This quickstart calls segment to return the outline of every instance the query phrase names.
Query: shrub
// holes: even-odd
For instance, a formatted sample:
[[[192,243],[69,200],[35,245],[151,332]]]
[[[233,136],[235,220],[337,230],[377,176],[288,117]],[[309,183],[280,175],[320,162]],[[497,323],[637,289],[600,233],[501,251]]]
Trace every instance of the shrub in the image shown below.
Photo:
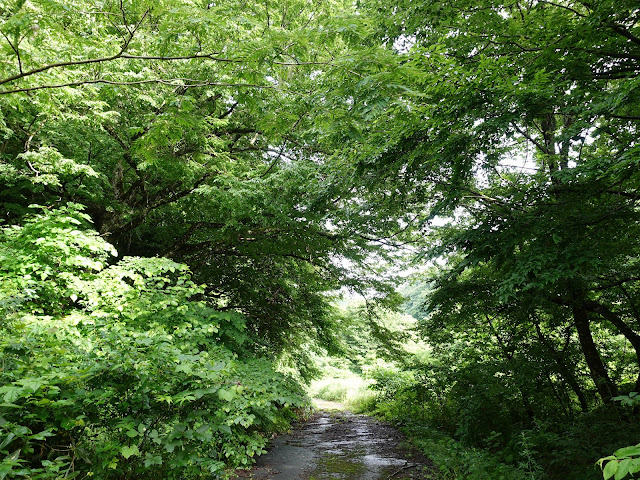
[[[308,404],[303,389],[288,377],[277,372],[269,361],[246,354],[242,346],[246,338],[244,318],[233,312],[219,312],[197,299],[203,288],[192,282],[187,267],[163,258],[126,258],[108,267],[104,260],[113,248],[82,225],[85,218],[72,206],[38,215],[23,228],[5,228],[0,239],[1,257],[21,260],[0,263],[1,302],[5,320],[0,325],[0,456],[0,478],[31,478],[41,480],[90,476],[106,480],[120,478],[155,478],[178,479],[223,477],[227,468],[248,465],[264,448],[270,432],[285,428],[298,410]],[[50,268],[55,263],[59,275],[46,286]],[[46,245],[46,254],[38,253],[37,245]],[[63,260],[71,253],[76,257],[72,263]]]

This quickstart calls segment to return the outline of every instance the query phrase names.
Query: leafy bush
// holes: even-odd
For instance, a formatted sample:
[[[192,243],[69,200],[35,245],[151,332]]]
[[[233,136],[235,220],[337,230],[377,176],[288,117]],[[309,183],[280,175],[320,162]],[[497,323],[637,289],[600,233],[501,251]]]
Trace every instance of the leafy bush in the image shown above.
[[[375,393],[367,389],[361,389],[348,399],[346,404],[348,409],[355,413],[373,413],[376,411],[377,403],[377,398]]]
[[[488,478],[506,480],[522,480],[526,479],[525,471],[500,461],[496,456],[477,448],[470,447],[433,427],[439,421],[435,415],[450,408],[441,404],[445,399],[429,389],[422,380],[421,371],[403,370],[396,368],[372,369],[370,374],[376,382],[370,387],[377,392],[375,412],[386,420],[396,423],[410,440],[432,460],[439,470],[441,478],[448,480],[462,479],[469,480],[484,480]]]
[[[613,455],[602,458],[598,461],[598,465],[602,468],[603,479],[608,480],[613,477],[617,480],[628,478],[628,474],[632,476],[640,471],[640,444],[634,446],[624,447],[615,451]]]
[[[484,480],[488,479],[497,480],[531,480],[538,477],[528,476],[525,470],[503,463],[493,455],[485,451],[467,446],[429,427],[414,424],[400,428],[411,440],[418,447],[432,460],[439,470],[440,477],[444,480]]]
[[[126,258],[108,267],[105,261],[114,249],[85,226],[86,217],[73,205],[34,216],[22,227],[3,228],[0,242],[2,293],[0,305],[6,319],[0,326],[0,455],[0,478],[46,479],[73,478],[81,474],[98,478],[220,478],[228,468],[250,464],[253,457],[263,452],[270,432],[285,428],[299,409],[308,404],[301,386],[276,371],[269,361],[249,355],[242,346],[247,337],[243,317],[232,312],[218,312],[197,298],[204,288],[192,282],[187,267],[162,258]]]
[[[640,434],[640,425],[633,420],[633,395],[618,398],[629,411],[605,405],[590,412],[584,412],[567,418],[559,417],[553,420],[535,419],[530,427],[515,422],[506,426],[507,419],[516,419],[523,414],[516,401],[510,401],[510,388],[500,391],[500,376],[494,376],[493,362],[479,363],[468,368],[452,369],[433,360],[427,364],[415,364],[410,368],[371,369],[370,375],[376,382],[371,386],[377,393],[375,412],[384,418],[397,424],[407,431],[449,478],[510,478],[579,480],[598,479],[599,473],[593,462],[605,452],[611,452],[633,442]],[[626,466],[632,468],[635,457],[628,457],[629,450],[617,450],[621,457],[606,457],[599,463],[621,463],[619,474],[623,479]],[[506,473],[509,469],[513,470],[513,478]],[[614,469],[613,464],[606,473]]]
[[[313,396],[320,399],[327,401],[338,402],[344,402],[347,396],[348,390],[347,386],[343,384],[335,382],[326,382],[315,389]]]

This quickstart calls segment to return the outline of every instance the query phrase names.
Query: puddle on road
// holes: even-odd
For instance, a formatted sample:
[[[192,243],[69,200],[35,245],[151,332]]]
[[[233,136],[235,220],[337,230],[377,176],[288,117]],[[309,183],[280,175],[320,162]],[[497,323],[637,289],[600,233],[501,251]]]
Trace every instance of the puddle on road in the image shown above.
[[[433,477],[428,475],[427,470],[430,466],[427,459],[415,457],[399,446],[402,438],[392,427],[365,416],[355,415],[348,412],[320,412],[314,419],[300,426],[290,434],[277,437],[273,443],[269,453],[258,459],[256,467],[241,477],[265,480],[386,480],[392,476],[394,480],[426,480]]]

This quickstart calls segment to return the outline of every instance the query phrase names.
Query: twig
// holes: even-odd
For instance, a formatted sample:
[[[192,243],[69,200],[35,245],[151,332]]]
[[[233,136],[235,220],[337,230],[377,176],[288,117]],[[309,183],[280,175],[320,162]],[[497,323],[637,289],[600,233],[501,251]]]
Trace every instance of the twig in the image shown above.
[[[418,466],[418,464],[409,464],[407,463],[406,465],[402,467],[387,478],[387,480],[391,480],[393,477],[402,472],[411,468],[414,468]]]

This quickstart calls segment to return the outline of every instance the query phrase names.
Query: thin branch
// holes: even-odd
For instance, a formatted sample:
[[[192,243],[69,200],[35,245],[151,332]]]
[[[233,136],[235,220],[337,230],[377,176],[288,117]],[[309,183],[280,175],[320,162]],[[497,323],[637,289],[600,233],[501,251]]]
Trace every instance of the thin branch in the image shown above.
[[[387,480],[390,480],[397,475],[405,470],[406,470],[417,467],[419,465],[417,464],[406,464],[406,465],[402,467],[387,478]]]
[[[627,29],[622,26],[615,24],[611,25],[610,25],[613,30],[619,34],[632,41],[632,42],[640,45],[640,38],[639,38],[634,35]]]
[[[599,291],[611,289],[611,288],[624,286],[627,283],[634,282],[638,282],[640,279],[640,277],[635,277],[631,276],[633,277],[629,277],[617,280],[613,282],[596,287],[593,289]]]
[[[567,6],[548,1],[542,0],[540,0],[539,3],[542,3],[557,7],[558,8],[567,10],[583,18],[587,18],[587,15],[583,14],[572,8]]]
[[[265,0],[266,19],[266,29],[264,30],[269,30],[271,26],[270,12],[269,11],[268,0]]]
[[[240,102],[236,101],[219,117],[219,119],[223,119],[230,115],[235,109],[239,103]]]
[[[512,122],[513,127],[524,137],[532,143],[544,153],[548,153],[545,147],[541,144],[525,131],[518,126],[517,124],[513,123]]]
[[[57,62],[11,76],[4,79],[0,80],[0,85],[14,81],[23,78],[55,68],[83,65],[106,62],[121,58],[124,54],[137,30],[140,26],[150,11],[147,9],[140,20],[131,31],[120,51],[116,54],[111,56],[97,58],[63,62]]]
[[[286,141],[285,141],[269,166],[260,176],[260,178],[265,178],[271,171],[279,161],[281,157],[282,158],[284,150],[286,146]]]
[[[142,55],[132,55],[126,54],[120,55],[120,58],[128,59],[147,60],[176,61],[180,60],[203,59],[207,59],[220,62],[235,63],[242,63],[246,61],[243,59],[235,59],[218,56],[218,53],[204,54],[196,53],[198,54],[179,56],[164,56]]]
[[[128,22],[125,9],[124,10],[124,5],[123,0],[120,0],[119,5],[120,10],[122,15],[121,16],[123,23],[124,26],[128,32],[130,36],[132,35],[132,31],[129,29]]]
[[[311,62],[285,62],[273,61],[274,64],[284,66],[295,66],[316,65],[328,65],[335,66],[332,62],[328,61],[324,62],[317,61]]]
[[[209,86],[232,87],[241,87],[267,89],[274,89],[274,85],[265,85],[246,83],[205,82],[184,84],[177,82],[184,81],[190,81],[197,82],[193,79],[188,79],[177,78],[173,79],[153,79],[125,82],[127,81],[112,81],[103,79],[91,80],[85,80],[60,84],[45,85],[0,91],[0,95],[24,92],[47,89],[51,89],[67,87],[72,87],[93,84],[102,84],[126,86],[148,84],[160,84],[175,87],[191,88]]]
[[[628,116],[620,115],[608,114],[604,114],[604,116],[611,118],[621,119],[626,120],[640,120],[640,116]]]
[[[19,41],[14,47],[14,45],[7,36],[4,32],[0,32],[12,49],[16,54],[18,62],[19,71],[22,75],[23,69],[22,65],[21,58],[18,46],[19,46]]]

